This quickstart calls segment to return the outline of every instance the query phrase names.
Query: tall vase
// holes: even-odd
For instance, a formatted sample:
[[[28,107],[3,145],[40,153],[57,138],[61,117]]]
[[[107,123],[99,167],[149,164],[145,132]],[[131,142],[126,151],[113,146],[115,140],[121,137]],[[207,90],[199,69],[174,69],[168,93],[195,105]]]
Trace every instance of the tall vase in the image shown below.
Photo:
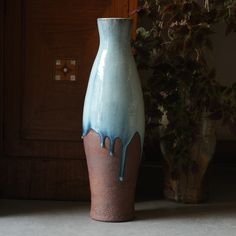
[[[131,51],[130,40],[132,20],[127,18],[101,18],[97,19],[100,39],[100,45],[90,76],[84,104],[83,121],[83,132],[84,144],[89,174],[91,194],[91,208],[90,215],[92,219],[103,221],[126,221],[134,219],[134,208],[135,190],[144,136],[144,108],[143,99],[140,82],[134,59]]]

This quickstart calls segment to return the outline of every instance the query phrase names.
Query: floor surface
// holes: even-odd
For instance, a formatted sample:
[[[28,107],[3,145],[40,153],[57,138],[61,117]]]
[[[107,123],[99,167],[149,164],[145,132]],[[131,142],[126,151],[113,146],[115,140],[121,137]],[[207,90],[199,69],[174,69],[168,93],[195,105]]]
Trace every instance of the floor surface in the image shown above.
[[[236,182],[225,181],[221,182],[220,179],[211,186],[211,195],[208,203],[199,205],[189,205],[179,204],[162,200],[151,200],[141,201],[136,203],[136,218],[133,222],[117,223],[106,223],[94,221],[89,218],[89,203],[75,202],[39,201],[9,200],[0,200],[0,236],[97,236],[192,236],[236,236]]]

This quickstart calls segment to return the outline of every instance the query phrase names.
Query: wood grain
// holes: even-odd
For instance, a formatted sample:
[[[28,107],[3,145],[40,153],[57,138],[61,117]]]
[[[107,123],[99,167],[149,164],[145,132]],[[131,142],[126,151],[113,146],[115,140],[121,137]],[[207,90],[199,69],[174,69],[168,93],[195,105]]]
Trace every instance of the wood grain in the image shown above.
[[[5,7],[4,0],[0,0],[0,157],[3,153],[3,115],[4,107],[3,109],[4,89],[4,49],[4,21]]]
[[[90,70],[98,49],[98,34],[96,22],[97,17],[128,17],[130,0],[108,0],[96,1],[60,0],[56,2],[47,0],[0,0],[1,12],[2,14],[4,2],[6,7],[6,12],[0,16],[1,24],[0,31],[4,27],[4,37],[1,33],[0,56],[2,61],[3,49],[2,43],[5,38],[4,61],[4,78],[1,70],[1,80],[0,85],[4,85],[3,92],[0,96],[5,95],[0,104],[1,118],[4,110],[4,116],[0,126],[4,123],[4,133],[1,129],[3,140],[4,154],[0,159],[0,196],[6,198],[61,199],[89,199],[89,188],[85,156],[82,142],[80,138],[82,131],[82,108]],[[75,58],[79,60],[78,79],[74,84],[68,81],[55,81],[53,77],[55,58]]]
[[[99,1],[93,0],[88,2],[73,0],[68,5],[66,0],[57,1],[56,6],[52,1],[25,0],[22,5],[20,0],[8,0],[7,3],[6,28],[10,29],[6,31],[6,94],[5,105],[6,109],[5,126],[6,131],[5,142],[5,148],[8,155],[45,157],[46,156],[62,158],[77,158],[84,159],[83,145],[80,138],[82,131],[82,108],[90,70],[98,48],[98,35],[96,21],[97,17],[118,16],[123,17],[128,16],[128,1],[109,0]],[[75,84],[68,81],[55,81],[53,77],[55,58],[79,58],[79,75],[78,80]]]
[[[136,35],[136,31],[137,25],[138,16],[136,11],[138,7],[138,0],[130,0],[129,3],[129,13],[128,13],[129,15],[133,20],[132,38],[135,39]]]
[[[47,159],[47,158],[42,159],[28,158],[8,158],[10,157],[0,159],[0,197],[5,198],[39,199],[64,200],[89,200],[89,186],[86,163],[82,160]]]
[[[0,197],[5,198],[27,198],[29,197],[30,189],[30,184],[29,186],[31,175],[31,161],[32,160],[23,158],[24,159],[14,158],[1,158],[0,161]]]

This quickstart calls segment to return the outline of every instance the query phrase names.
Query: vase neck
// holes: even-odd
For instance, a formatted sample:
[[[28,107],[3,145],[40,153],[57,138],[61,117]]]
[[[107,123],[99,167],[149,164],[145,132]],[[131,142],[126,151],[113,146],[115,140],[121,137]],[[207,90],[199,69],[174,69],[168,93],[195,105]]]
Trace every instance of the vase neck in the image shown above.
[[[112,46],[125,47],[125,46],[130,47],[130,40],[131,32],[132,20],[128,18],[100,18],[96,21],[98,22],[98,26],[100,41],[100,46],[106,47],[112,45]]]

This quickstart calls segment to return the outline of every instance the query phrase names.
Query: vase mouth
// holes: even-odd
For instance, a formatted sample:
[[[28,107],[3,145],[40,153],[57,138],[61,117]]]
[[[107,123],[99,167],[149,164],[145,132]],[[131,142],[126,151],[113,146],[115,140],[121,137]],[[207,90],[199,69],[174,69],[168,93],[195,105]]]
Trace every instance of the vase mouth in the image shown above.
[[[119,20],[117,21],[121,20],[122,22],[122,20],[126,21],[126,20],[130,21],[133,19],[129,18],[115,17],[109,17],[107,18],[97,18],[98,21],[114,20]]]

